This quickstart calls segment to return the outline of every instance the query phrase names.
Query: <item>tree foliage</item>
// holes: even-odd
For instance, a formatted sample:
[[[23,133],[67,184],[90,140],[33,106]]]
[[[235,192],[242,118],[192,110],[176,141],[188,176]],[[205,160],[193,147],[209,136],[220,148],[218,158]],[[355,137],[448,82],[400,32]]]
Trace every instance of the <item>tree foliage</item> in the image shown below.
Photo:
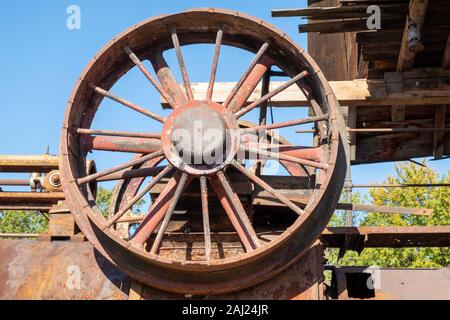
[[[37,212],[19,211],[5,211],[0,213],[0,233],[42,233],[46,231],[48,224],[48,220],[41,214]]]
[[[409,207],[416,207],[433,209],[434,213],[430,217],[422,216],[410,216],[375,213],[358,213],[355,219],[356,225],[363,226],[429,226],[450,225],[450,188],[441,188],[431,187],[429,188],[381,188],[371,189],[369,202],[378,205]],[[342,265],[353,266],[368,266],[418,268],[441,268],[450,265],[450,248],[406,248],[400,249],[388,248],[376,249],[370,248],[364,250],[360,256],[353,252],[349,252],[338,262]],[[423,184],[450,183],[450,172],[441,176],[435,171],[426,167],[426,161],[422,166],[411,163],[403,163],[396,166],[394,176],[390,175],[383,183],[387,184]],[[343,213],[338,213],[332,220],[331,225],[336,226],[343,225]],[[326,255],[330,263],[337,263],[337,250],[329,250]],[[363,199],[357,193],[353,200],[360,203]]]
[[[5,211],[0,213],[0,233],[43,233],[48,229],[48,220],[44,215],[38,212],[30,211]],[[108,216],[110,203],[112,199],[112,191],[101,187],[99,187],[97,191],[97,196],[96,203],[98,208],[105,217]],[[140,213],[142,207],[145,203],[145,200],[141,200],[132,208],[134,209],[133,213]]]

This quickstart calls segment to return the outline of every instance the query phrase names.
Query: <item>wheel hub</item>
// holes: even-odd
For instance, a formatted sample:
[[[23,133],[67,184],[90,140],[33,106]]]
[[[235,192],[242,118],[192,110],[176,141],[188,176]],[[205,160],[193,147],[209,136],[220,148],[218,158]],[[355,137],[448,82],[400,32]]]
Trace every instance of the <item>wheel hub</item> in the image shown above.
[[[183,111],[174,121],[171,139],[173,148],[183,160],[186,163],[196,165],[211,165],[222,162],[226,145],[226,125],[223,116],[218,112],[206,106],[201,106]]]
[[[237,143],[234,131],[237,127],[237,123],[234,115],[220,104],[208,101],[190,101],[185,105],[175,110],[167,119],[164,125],[162,137],[162,145],[166,158],[176,167],[185,172],[196,175],[200,175],[211,174],[221,170],[231,162],[237,152]]]

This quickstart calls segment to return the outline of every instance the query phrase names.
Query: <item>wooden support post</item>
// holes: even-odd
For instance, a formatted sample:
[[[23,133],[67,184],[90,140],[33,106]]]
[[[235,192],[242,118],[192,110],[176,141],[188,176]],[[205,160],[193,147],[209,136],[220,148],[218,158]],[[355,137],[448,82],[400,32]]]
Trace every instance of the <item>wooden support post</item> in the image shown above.
[[[409,10],[409,14],[406,19],[403,36],[401,47],[397,64],[397,72],[402,72],[413,68],[416,54],[417,54],[418,50],[411,50],[410,43],[410,27],[413,22],[415,24],[419,37],[422,32],[424,22],[428,5],[428,0],[410,0]],[[404,105],[393,105],[391,110],[392,120],[394,122],[400,122],[405,120],[405,112],[406,110]],[[415,45],[414,48],[418,48]]]
[[[423,26],[425,20],[428,4],[428,0],[410,0],[409,10],[409,14],[406,19],[402,42],[398,61],[397,66],[397,71],[399,72],[409,70],[413,68],[415,58],[417,51],[410,50],[409,42],[409,38],[410,24],[411,20],[415,23],[419,36],[422,32]]]
[[[38,237],[38,241],[68,240],[73,241],[81,241],[81,242],[86,240],[84,236],[78,228],[73,217],[73,216],[67,206],[62,202],[57,203],[59,204],[53,206],[49,212],[49,223],[48,232],[45,234],[40,234]]]

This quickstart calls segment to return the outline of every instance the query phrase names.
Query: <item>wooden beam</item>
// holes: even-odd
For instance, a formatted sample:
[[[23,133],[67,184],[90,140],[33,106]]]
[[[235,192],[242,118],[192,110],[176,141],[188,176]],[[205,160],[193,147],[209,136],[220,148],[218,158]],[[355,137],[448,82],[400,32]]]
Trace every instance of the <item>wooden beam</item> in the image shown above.
[[[439,159],[443,157],[444,151],[444,142],[445,132],[443,131],[436,131],[434,134],[433,151],[433,155],[435,159]],[[435,106],[435,128],[445,128],[446,122],[446,105],[439,105]]]
[[[409,10],[409,14],[406,19],[403,36],[400,52],[397,65],[397,71],[400,72],[412,69],[417,51],[411,51],[409,44],[409,28],[410,20],[412,20],[416,23],[419,36],[422,32],[422,31],[428,5],[428,0],[410,0]]]
[[[367,18],[357,18],[355,19],[350,19],[335,21],[317,22],[313,23],[301,24],[299,26],[299,32],[302,33],[314,32],[318,32],[322,34],[329,33],[336,33],[349,32],[366,31],[368,30],[367,25]],[[399,23],[399,17],[387,17],[382,20],[382,25],[385,30],[398,28],[402,26],[401,22]]]
[[[418,51],[416,50],[411,50],[409,42],[409,26],[412,19],[416,24],[419,35],[422,33],[423,25],[425,18],[428,5],[428,0],[410,0],[409,10],[409,14],[406,18],[402,42],[398,59],[397,66],[397,72],[400,72],[412,69],[415,61],[415,57]],[[391,109],[391,116],[393,122],[400,122],[404,121],[405,117],[405,112],[406,110],[404,105],[393,105]]]
[[[315,18],[320,18],[321,20],[330,19],[359,18],[370,16],[367,12],[368,4],[364,4],[360,5],[344,6],[322,7],[314,7],[294,9],[276,9],[272,10],[272,17],[308,17],[308,19]],[[379,4],[383,14],[388,15],[399,15],[404,14],[407,9],[408,3],[396,3],[392,4]]]
[[[402,105],[406,106],[413,105],[427,105],[450,104],[450,85],[444,82],[446,77],[448,79],[450,71],[443,71],[439,69],[434,73],[437,78],[429,77],[434,75],[426,70],[415,70],[403,73],[401,77],[392,76],[388,74],[386,80],[372,80],[358,79],[351,81],[331,81],[330,84],[341,105],[346,106],[383,106]],[[308,106],[307,100],[298,87],[292,86],[271,99],[271,105],[274,107],[285,107]],[[212,100],[222,104],[236,83],[225,82],[216,83]],[[193,83],[192,87],[195,99],[203,99],[206,93],[208,87],[208,83]],[[248,99],[248,103],[253,102],[261,96],[261,85],[259,85]],[[274,89],[282,84],[282,82],[271,81],[270,90]],[[427,84],[426,89],[416,88],[418,82]],[[162,101],[163,107],[167,107],[167,103]]]
[[[379,227],[327,228],[323,233],[321,238],[324,242],[326,247],[334,247],[341,248],[348,244],[347,249],[352,250],[361,249],[356,246],[352,249],[352,243],[348,243],[348,239],[353,235],[361,237],[362,241],[355,241],[354,244],[362,243],[363,247],[367,248],[372,247],[436,247],[448,247],[450,244],[450,226],[433,227],[421,226],[402,226],[400,227]]]

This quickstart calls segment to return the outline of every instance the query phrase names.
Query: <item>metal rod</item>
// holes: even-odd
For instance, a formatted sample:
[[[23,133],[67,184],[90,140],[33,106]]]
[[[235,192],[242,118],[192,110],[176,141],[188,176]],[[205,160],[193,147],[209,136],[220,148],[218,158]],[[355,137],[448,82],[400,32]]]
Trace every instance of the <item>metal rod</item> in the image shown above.
[[[347,128],[348,133],[349,132],[356,133],[385,133],[383,132],[390,133],[413,133],[420,132],[418,133],[425,132],[450,132],[450,128]]]
[[[328,169],[328,165],[326,164],[321,163],[304,159],[302,159],[282,154],[259,149],[245,147],[242,149],[249,151],[249,152],[259,154],[275,160],[283,160],[308,166],[319,169],[323,169],[324,170]]]
[[[20,179],[0,179],[0,185],[5,186],[30,186],[30,180]]]
[[[164,153],[162,150],[147,155],[142,157],[138,159],[133,160],[118,166],[111,168],[107,170],[103,171],[81,178],[78,179],[76,183],[81,184],[87,183],[89,182],[116,172],[145,162],[164,155]]]
[[[204,233],[205,249],[205,258],[208,263],[211,259],[211,238],[210,229],[209,212],[208,199],[207,178],[204,176],[200,177],[201,195],[202,206],[203,224]]]
[[[308,71],[303,71],[291,79],[272,91],[268,93],[259,99],[255,101],[246,107],[235,113],[236,117],[239,118],[241,117],[255,108],[273,97],[291,86],[297,82],[301,79],[309,75]]]
[[[49,172],[53,170],[57,170],[59,167],[59,158],[55,156],[45,155],[0,155],[0,171],[3,172],[19,173],[23,172],[32,173]]]
[[[271,71],[270,67],[263,78],[262,83],[261,96],[266,95],[269,91],[270,87]],[[259,125],[262,126],[267,125],[267,110],[268,104],[266,100],[259,108],[260,112],[259,117]],[[253,166],[251,171],[257,175],[260,176],[265,163],[265,162],[261,160],[257,160]],[[266,142],[266,138],[264,134],[260,134],[258,138],[259,143]]]
[[[154,176],[160,173],[166,167],[162,166],[157,167],[145,168],[140,169],[128,170],[124,170],[102,177],[95,180],[98,182],[112,181],[119,180],[137,178],[145,177]]]
[[[91,87],[98,93],[129,108],[134,110],[151,118],[162,123],[164,123],[166,119],[150,111],[120,97],[116,96],[113,94],[99,87],[97,87],[91,84]]]
[[[173,167],[171,164],[168,164],[164,170],[163,170],[154,178],[152,180],[145,188],[131,199],[128,204],[124,207],[115,215],[109,220],[108,219],[107,228],[109,228],[116,223],[117,219],[118,220],[129,210],[143,197],[166,175],[171,171],[172,171]]]
[[[150,59],[157,76],[161,85],[163,86],[176,106],[177,107],[184,105],[187,101],[187,97],[184,89],[179,85],[167,63],[163,55],[163,51],[159,51],[154,53]]]
[[[155,133],[150,133],[128,132],[119,131],[103,130],[96,130],[80,128],[78,130],[77,128],[77,133],[82,134],[94,135],[105,136],[129,137],[134,138],[144,138],[159,139],[161,138],[161,134]]]
[[[219,58],[220,53],[223,34],[223,28],[222,28],[218,31],[217,35],[214,54],[211,71],[210,79],[207,91],[207,100],[212,100],[213,93],[216,76]]]
[[[193,100],[194,98],[191,85],[190,82],[186,68],[179,41],[176,31],[175,27],[171,32],[172,32],[172,39],[180,69],[181,69],[182,76],[183,78],[184,84],[189,100]]]
[[[267,191],[300,216],[304,214],[304,211],[297,206],[283,195],[279,192],[274,189],[260,178],[250,172],[244,167],[240,164],[237,161],[233,160],[232,165],[238,170],[246,176],[252,181]]]
[[[156,80],[143,64],[141,61],[133,52],[127,45],[124,49],[127,54],[128,54],[130,58],[141,71],[147,79],[148,79],[161,95],[171,106],[173,108],[175,107],[172,102],[172,100],[166,91]]]
[[[322,121],[327,121],[329,118],[329,114],[319,116],[311,117],[303,119],[293,120],[284,122],[276,123],[268,125],[256,126],[248,128],[242,129],[245,132],[251,132],[259,130],[269,130],[276,129],[293,126],[305,124]]]
[[[178,183],[175,193],[168,209],[166,213],[163,221],[159,228],[157,236],[153,244],[150,252],[153,254],[157,253],[161,244],[163,236],[172,216],[172,215],[184,189],[188,178],[188,173],[183,173]]]
[[[295,132],[301,134],[306,133],[311,133],[313,134],[318,132],[318,130],[310,129],[312,130],[298,130]]]
[[[223,190],[224,194],[219,190],[218,191],[216,185],[216,194],[218,194],[219,198],[226,199],[228,204],[222,203],[223,206],[234,226],[240,237],[247,251],[254,250],[260,246],[259,240],[255,231],[251,224],[250,220],[247,215],[238,196],[234,192],[225,175],[221,170],[217,174],[218,181],[222,190]]]
[[[353,184],[352,187],[355,188],[418,188],[422,187],[426,188],[433,187],[450,187],[450,183],[438,183],[436,184],[385,184],[387,185],[379,184]]]
[[[230,103],[235,96],[237,92],[247,78],[250,73],[264,54],[270,45],[266,42],[261,47],[253,59],[249,66],[234,87],[228,96],[223,104],[223,105],[226,109]]]

